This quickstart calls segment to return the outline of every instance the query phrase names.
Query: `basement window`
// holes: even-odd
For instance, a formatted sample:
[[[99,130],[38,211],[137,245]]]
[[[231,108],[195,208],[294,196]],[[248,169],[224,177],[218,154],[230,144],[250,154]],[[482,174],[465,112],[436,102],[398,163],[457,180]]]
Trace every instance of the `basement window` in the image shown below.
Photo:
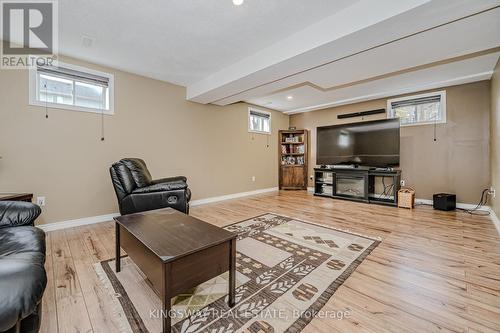
[[[59,63],[59,66],[39,66],[30,70],[30,78],[29,101],[30,105],[69,110],[76,111],[110,114],[114,114],[113,103],[113,75],[78,66]]]
[[[399,118],[400,120],[401,126],[422,125],[440,123],[446,123],[446,92],[444,91],[430,93],[404,97],[403,98],[389,99],[387,102],[387,107],[388,111],[387,116],[389,118]]]
[[[269,112],[256,109],[252,108],[248,108],[248,131],[254,133],[271,134],[271,113]]]

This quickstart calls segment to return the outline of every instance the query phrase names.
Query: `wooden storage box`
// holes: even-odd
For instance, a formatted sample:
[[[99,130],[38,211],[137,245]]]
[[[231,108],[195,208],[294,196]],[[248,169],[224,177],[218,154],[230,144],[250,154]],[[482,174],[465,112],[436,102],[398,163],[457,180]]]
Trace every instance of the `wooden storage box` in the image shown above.
[[[403,188],[398,191],[398,207],[400,207],[412,209],[414,208],[415,200],[415,190],[412,188]]]

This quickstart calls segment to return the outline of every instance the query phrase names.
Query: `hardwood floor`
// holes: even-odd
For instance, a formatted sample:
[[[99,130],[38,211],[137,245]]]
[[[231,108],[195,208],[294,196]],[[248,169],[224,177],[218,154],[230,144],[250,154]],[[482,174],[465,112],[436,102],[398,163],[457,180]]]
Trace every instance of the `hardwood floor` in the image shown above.
[[[500,237],[489,217],[472,216],[463,212],[440,212],[422,205],[412,211],[408,210],[315,197],[302,191],[274,193],[194,207],[190,214],[215,225],[222,226],[268,212],[279,214],[382,238],[382,242],[364,261],[337,291],[327,304],[325,310],[349,310],[351,315],[343,320],[315,318],[304,332],[500,332]],[[47,271],[49,280],[43,301],[43,315],[42,332],[119,332],[119,326],[114,320],[110,299],[102,288],[91,264],[113,257],[114,249],[114,223],[108,222],[93,225],[51,232],[47,236]]]

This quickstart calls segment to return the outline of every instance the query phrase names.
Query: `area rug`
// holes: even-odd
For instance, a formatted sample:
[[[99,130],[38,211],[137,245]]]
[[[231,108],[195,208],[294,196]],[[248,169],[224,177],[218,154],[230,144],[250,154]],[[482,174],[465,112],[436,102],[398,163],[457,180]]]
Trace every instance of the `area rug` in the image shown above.
[[[223,274],[189,291],[172,299],[172,332],[192,333],[197,332],[300,332],[315,316],[339,317],[338,313],[322,313],[322,308],[338,288],[379,243],[379,240],[349,232],[335,229],[274,214],[267,214],[230,225],[224,229],[238,234],[237,244],[236,305],[232,308],[227,307],[228,273]],[[161,332],[161,302],[142,273],[129,257],[123,257],[121,273],[114,272],[114,259],[98,263],[94,267],[104,286],[112,295],[115,311],[123,332]]]

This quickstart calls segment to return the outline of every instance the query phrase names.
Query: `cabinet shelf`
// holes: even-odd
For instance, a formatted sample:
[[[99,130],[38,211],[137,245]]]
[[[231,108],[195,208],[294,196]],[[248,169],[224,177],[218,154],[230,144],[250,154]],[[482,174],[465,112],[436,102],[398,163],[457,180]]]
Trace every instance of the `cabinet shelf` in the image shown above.
[[[307,154],[308,130],[279,130],[278,144],[279,164],[279,189],[297,189],[306,190],[308,183],[308,167]],[[287,142],[287,140],[295,140],[293,141]]]
[[[333,169],[315,168],[315,195],[320,196],[353,201],[395,206],[397,205],[397,192],[400,188],[401,170],[387,171],[383,171],[364,169]]]

